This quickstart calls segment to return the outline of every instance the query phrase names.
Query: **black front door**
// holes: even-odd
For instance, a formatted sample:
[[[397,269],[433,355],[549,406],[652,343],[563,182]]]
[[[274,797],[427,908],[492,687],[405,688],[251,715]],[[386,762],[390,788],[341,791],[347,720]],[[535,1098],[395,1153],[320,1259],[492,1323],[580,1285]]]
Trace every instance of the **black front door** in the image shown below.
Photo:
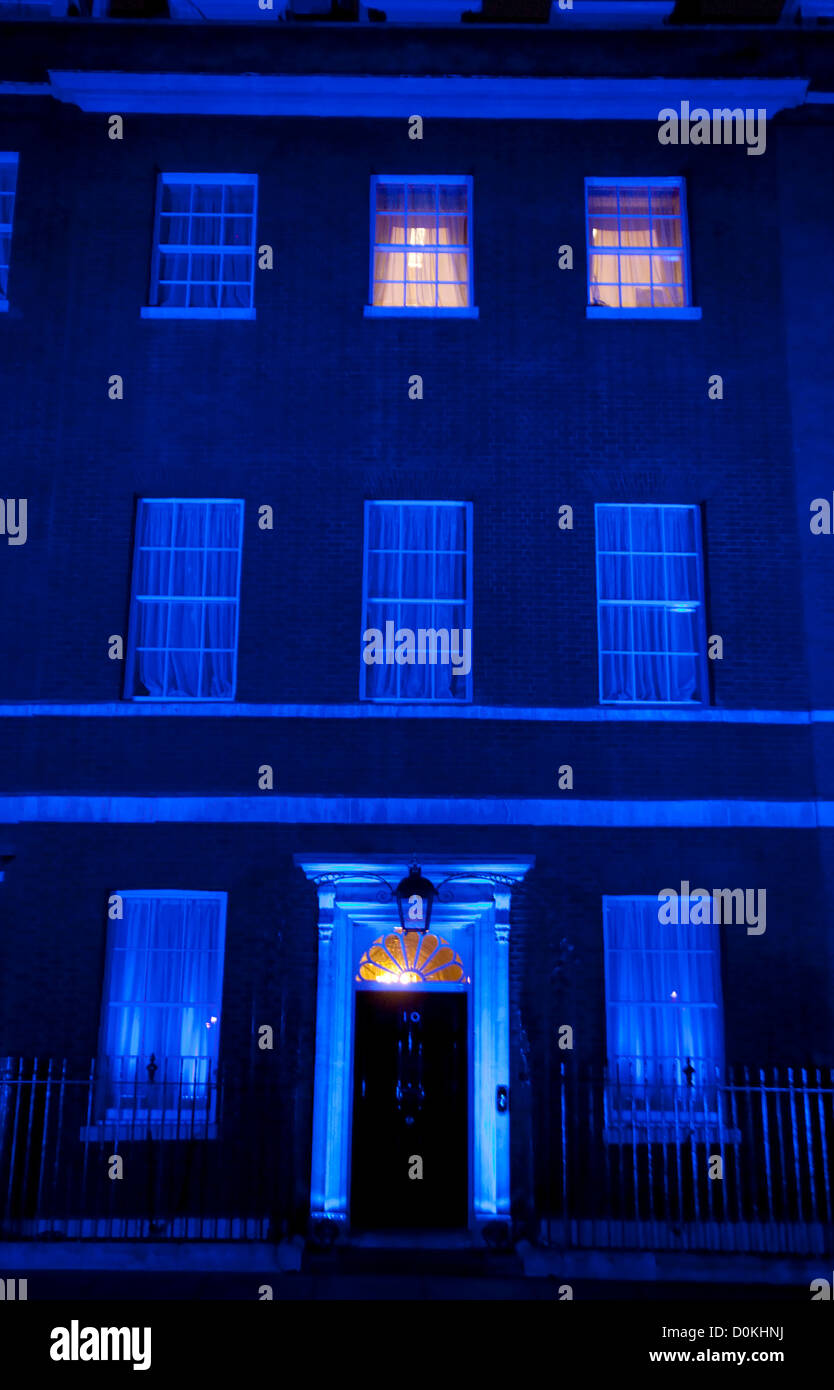
[[[460,993],[395,990],[357,992],[356,1003],[351,1225],[365,1229],[465,1227],[467,1223],[467,1123],[466,996]]]

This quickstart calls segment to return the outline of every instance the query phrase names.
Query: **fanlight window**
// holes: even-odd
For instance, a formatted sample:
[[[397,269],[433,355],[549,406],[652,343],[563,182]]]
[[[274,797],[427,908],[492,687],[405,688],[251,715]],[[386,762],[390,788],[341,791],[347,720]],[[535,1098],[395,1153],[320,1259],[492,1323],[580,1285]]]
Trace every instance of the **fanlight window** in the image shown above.
[[[356,980],[394,985],[406,985],[438,982],[457,983],[464,979],[463,961],[446,940],[432,933],[422,936],[413,931],[406,934],[395,933],[379,937],[362,955]]]

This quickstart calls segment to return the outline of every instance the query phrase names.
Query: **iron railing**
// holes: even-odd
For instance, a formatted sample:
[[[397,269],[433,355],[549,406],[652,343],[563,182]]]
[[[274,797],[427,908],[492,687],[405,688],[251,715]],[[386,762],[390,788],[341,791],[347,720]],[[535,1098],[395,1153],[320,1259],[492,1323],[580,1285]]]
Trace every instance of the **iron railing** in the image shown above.
[[[538,1183],[545,1239],[558,1247],[822,1254],[834,1247],[831,1182],[834,1175],[834,1070],[728,1068],[706,1080],[696,1067],[682,1085],[678,1067],[664,1080],[657,1070],[635,1081],[623,1067],[615,1075],[582,1071],[563,1061],[559,1068],[551,1111],[550,1162]]]
[[[291,1084],[267,1064],[217,1070],[204,1059],[95,1060],[81,1068],[66,1061],[0,1058],[0,1239],[267,1240],[299,1228],[304,1219],[294,1167],[297,1126],[306,1124]],[[535,1204],[545,1242],[563,1248],[824,1254],[834,1248],[831,1182],[834,1175],[834,1071],[801,1069],[731,1069],[681,1085],[681,1069],[664,1081],[656,1070],[643,1078],[589,1072],[563,1061],[552,1080],[550,1113],[537,1109],[536,1130],[547,1120],[547,1143],[535,1143]]]
[[[292,1217],[292,1097],[270,1069],[217,1069],[203,1057],[158,1062],[153,1058],[96,1059],[81,1069],[65,1060],[0,1058],[0,1237],[7,1239],[279,1239]]]

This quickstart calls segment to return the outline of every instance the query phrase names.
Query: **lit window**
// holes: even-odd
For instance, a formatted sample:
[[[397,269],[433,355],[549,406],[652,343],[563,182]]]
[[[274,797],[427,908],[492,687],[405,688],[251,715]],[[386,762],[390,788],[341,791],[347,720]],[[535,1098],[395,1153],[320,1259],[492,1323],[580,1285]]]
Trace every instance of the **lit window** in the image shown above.
[[[255,318],[254,293],[257,182],[256,175],[226,174],[160,174],[158,186],[150,303],[142,312],[144,317]]]
[[[365,516],[365,550],[362,639],[360,665],[360,698],[384,701],[468,701],[472,690],[472,504],[437,502],[367,502]]]
[[[706,700],[704,605],[699,511],[696,506],[596,504],[597,581],[600,699],[604,702],[658,702],[686,704]]]
[[[684,180],[680,179],[659,179],[650,181],[586,179],[588,302],[591,307],[619,310],[659,311],[688,308],[690,303]]]
[[[232,699],[235,694],[243,514],[242,500],[141,499],[138,507],[134,562],[129,651],[126,666],[126,696],[147,699]]]
[[[403,176],[382,176],[372,179],[372,242],[370,303],[372,310],[407,313],[472,313],[471,221],[472,179],[464,176],[417,181]]]
[[[130,1116],[133,1121],[156,1120],[176,1123],[187,1134],[193,1118],[212,1119],[215,1100],[223,979],[226,894],[221,892],[128,892],[111,895],[101,1027],[98,1120]],[[113,917],[114,902],[122,917]]]
[[[676,923],[661,922],[658,897],[603,897],[607,1057],[609,1106],[623,1118],[641,1119],[641,1111],[662,1112],[669,1116],[686,1107],[707,1111],[715,1109],[717,1084],[723,1063],[723,1015],[721,997],[718,930],[709,907],[699,898],[677,900]]]
[[[464,981],[463,964],[460,957],[445,939],[432,933],[421,935],[415,932],[381,935],[361,957],[356,982],[373,982],[388,985],[411,985],[436,982],[459,983]]]
[[[8,288],[18,161],[18,154],[0,152],[0,311],[8,309]]]

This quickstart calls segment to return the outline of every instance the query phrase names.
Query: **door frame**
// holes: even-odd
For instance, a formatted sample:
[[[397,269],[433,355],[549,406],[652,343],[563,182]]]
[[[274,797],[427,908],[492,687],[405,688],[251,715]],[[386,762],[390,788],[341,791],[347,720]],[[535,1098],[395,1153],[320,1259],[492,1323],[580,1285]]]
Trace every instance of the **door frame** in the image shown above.
[[[509,1087],[509,937],[512,882],[520,883],[535,861],[531,858],[463,860],[437,856],[421,860],[423,872],[436,883],[458,872],[468,877],[448,886],[449,894],[435,908],[437,930],[461,953],[468,976],[467,1125],[469,1164],[468,1229],[510,1216],[510,1110],[497,1111],[497,1087]],[[369,941],[369,927],[377,935],[394,925],[396,909],[375,882],[363,882],[361,876],[377,874],[393,884],[404,873],[403,856],[339,859],[295,855],[295,862],[316,886],[318,901],[318,966],[310,1211],[311,1221],[327,1219],[349,1229],[356,976],[359,958]],[[493,874],[511,882],[495,885],[489,880]],[[341,873],[358,877],[333,881]]]

